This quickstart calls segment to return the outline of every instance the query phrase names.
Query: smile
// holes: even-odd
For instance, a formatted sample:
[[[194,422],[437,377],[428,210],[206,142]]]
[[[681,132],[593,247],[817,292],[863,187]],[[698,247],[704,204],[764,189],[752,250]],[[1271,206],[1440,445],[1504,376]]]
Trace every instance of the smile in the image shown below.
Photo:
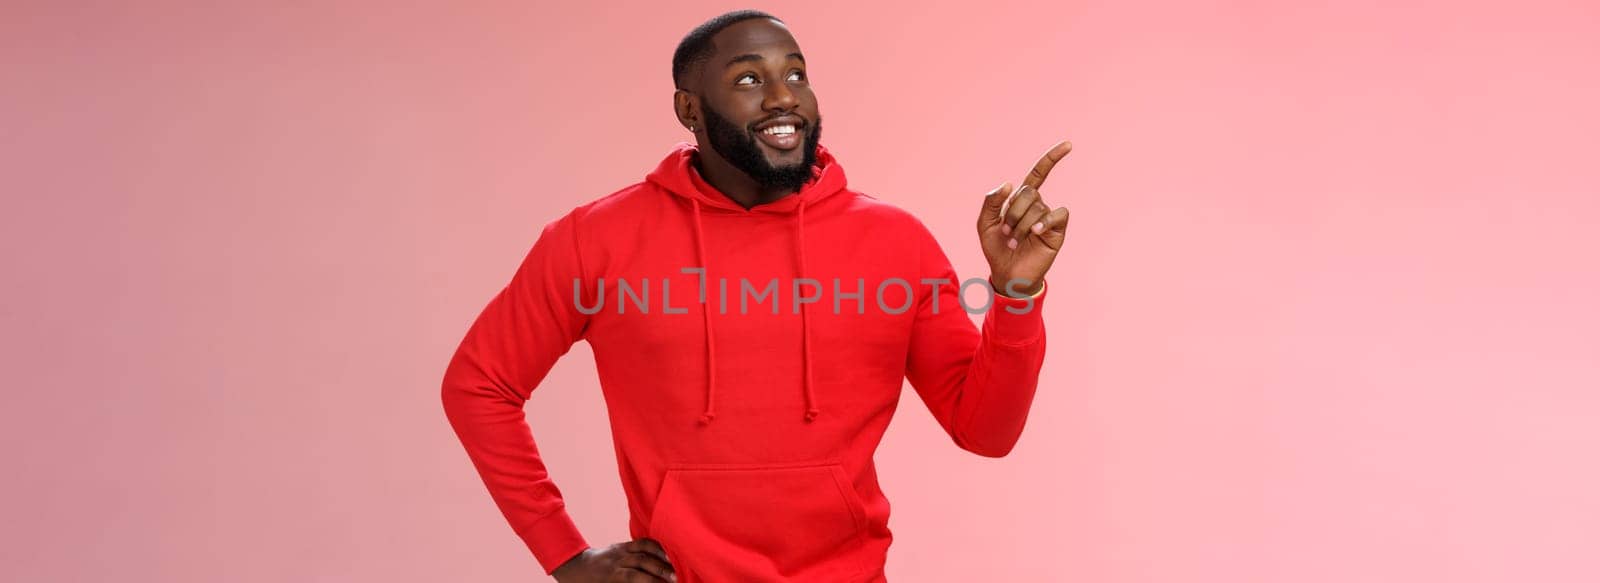
[[[800,145],[800,137],[797,126],[792,124],[779,124],[757,131],[759,140],[772,148],[785,151],[794,149]]]

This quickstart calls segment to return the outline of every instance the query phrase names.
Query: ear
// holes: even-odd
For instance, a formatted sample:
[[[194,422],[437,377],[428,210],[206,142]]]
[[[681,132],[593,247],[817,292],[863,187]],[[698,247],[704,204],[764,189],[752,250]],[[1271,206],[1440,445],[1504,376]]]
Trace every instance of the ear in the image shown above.
[[[699,97],[685,90],[679,89],[674,91],[674,110],[680,124],[687,128],[691,128],[696,133],[704,127],[700,117],[700,104]]]

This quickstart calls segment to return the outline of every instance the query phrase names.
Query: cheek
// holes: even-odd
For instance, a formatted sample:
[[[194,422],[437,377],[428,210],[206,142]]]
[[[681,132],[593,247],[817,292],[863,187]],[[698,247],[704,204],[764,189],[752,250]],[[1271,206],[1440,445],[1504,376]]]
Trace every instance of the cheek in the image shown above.
[[[758,98],[750,99],[734,99],[718,110],[731,123],[741,128],[747,128],[752,123],[765,117],[766,115],[762,107],[762,101]]]
[[[818,100],[813,90],[809,85],[795,91],[803,105],[814,111],[818,109]]]

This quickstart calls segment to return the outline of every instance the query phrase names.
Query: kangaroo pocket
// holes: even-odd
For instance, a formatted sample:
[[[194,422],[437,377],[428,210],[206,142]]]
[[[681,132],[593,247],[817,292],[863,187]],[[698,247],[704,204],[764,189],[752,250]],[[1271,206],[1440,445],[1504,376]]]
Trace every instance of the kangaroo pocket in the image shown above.
[[[838,462],[776,465],[675,465],[667,470],[650,519],[650,535],[662,544],[680,575],[679,582],[849,581],[863,570],[864,507]]]

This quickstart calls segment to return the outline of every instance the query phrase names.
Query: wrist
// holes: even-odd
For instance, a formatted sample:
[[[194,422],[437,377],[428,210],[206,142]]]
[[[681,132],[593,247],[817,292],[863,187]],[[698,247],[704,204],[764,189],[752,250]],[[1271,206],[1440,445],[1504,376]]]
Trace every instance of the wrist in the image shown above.
[[[594,550],[592,547],[583,550],[574,555],[560,565],[549,574],[559,580],[570,572],[580,569],[582,564],[584,564]]]
[[[990,275],[989,282],[996,294],[1014,299],[1022,299],[1037,298],[1043,291],[1044,283],[1042,279],[1036,281],[1019,278],[1003,280],[994,275]]]

